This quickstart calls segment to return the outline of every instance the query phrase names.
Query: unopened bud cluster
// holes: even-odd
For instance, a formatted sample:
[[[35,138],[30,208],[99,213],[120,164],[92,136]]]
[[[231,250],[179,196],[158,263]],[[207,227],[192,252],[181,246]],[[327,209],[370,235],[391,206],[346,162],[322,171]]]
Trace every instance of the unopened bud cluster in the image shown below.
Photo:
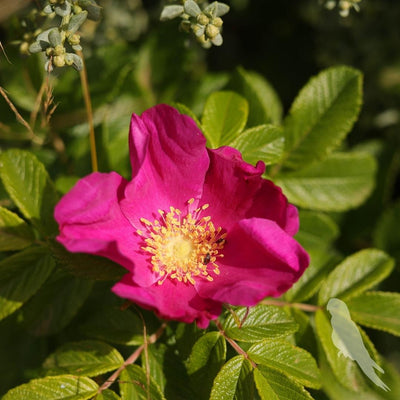
[[[51,20],[59,16],[59,25],[45,30],[40,30],[37,34],[34,41],[30,45],[28,49],[30,53],[36,53],[43,52],[47,59],[45,66],[46,71],[50,71],[55,67],[71,66],[78,70],[83,69],[83,60],[74,52],[82,50],[80,43],[80,37],[78,30],[87,18],[95,20],[100,19],[100,9],[95,0],[46,0],[41,11],[43,15],[47,15]]]
[[[177,18],[181,18],[180,28],[184,31],[192,34],[201,45],[205,48],[209,48],[213,45],[218,46],[222,45],[223,39],[221,34],[223,22],[221,16],[225,15],[229,10],[229,6],[224,3],[215,1],[210,4],[205,1],[183,0],[178,3],[165,6],[160,17],[161,21]]]
[[[362,0],[326,0],[325,2],[324,0],[325,6],[326,8],[330,10],[336,8],[334,7],[338,7],[340,16],[345,17],[349,15],[350,11],[352,8],[357,11],[361,10],[360,9],[359,4]]]

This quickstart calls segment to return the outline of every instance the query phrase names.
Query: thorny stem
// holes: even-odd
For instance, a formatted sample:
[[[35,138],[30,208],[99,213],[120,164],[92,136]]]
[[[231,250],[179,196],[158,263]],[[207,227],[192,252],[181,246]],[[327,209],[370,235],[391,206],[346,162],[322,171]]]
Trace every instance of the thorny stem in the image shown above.
[[[282,307],[286,306],[296,308],[304,311],[311,312],[315,312],[322,309],[324,307],[310,304],[296,303],[292,303],[284,301],[271,299],[262,300],[260,304],[269,305],[273,305],[277,306]]]
[[[129,365],[134,363],[139,357],[145,348],[149,344],[155,343],[160,337],[163,333],[167,325],[168,324],[164,322],[157,331],[148,338],[147,342],[137,348],[125,361],[98,389],[98,394],[105,390],[113,384],[117,379],[123,370]]]
[[[80,73],[81,84],[86,108],[88,121],[89,125],[89,129],[90,147],[91,152],[92,172],[98,172],[98,166],[96,148],[95,136],[93,118],[93,113],[88,83],[86,66],[84,61],[83,54],[81,51],[76,52],[81,58],[83,62],[83,67]]]
[[[249,361],[253,367],[253,368],[257,368],[257,364],[249,358],[248,354],[233,340],[226,335],[220,322],[218,321],[219,320],[215,321],[217,327],[220,333],[228,342],[234,349],[237,353],[241,355]]]

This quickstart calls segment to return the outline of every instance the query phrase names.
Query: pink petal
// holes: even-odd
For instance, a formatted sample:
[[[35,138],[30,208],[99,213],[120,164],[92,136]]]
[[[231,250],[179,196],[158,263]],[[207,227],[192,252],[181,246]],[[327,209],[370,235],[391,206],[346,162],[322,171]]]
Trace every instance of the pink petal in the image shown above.
[[[243,161],[240,152],[232,148],[224,147],[214,150],[209,150],[210,166],[206,176],[202,202],[209,204],[208,215],[212,215],[214,223],[228,231],[237,221],[254,217],[269,219],[276,222],[280,227],[286,230],[289,234],[294,235],[298,229],[298,217],[296,208],[289,204],[281,189],[268,180],[261,178],[265,168],[263,163],[259,162],[255,167]]]
[[[217,262],[220,266],[220,275],[215,277],[213,282],[199,281],[196,285],[200,296],[235,305],[252,306],[267,296],[279,296],[290,288],[300,277],[309,263],[309,257],[303,248],[289,235],[274,222],[269,220],[257,218],[251,218],[240,222],[228,232],[224,249],[222,262]]]
[[[187,201],[192,198],[198,199],[201,195],[205,176],[209,163],[208,155],[205,146],[205,138],[192,119],[184,115],[179,114],[174,108],[166,105],[159,105],[148,110],[140,117],[133,114],[130,131],[130,149],[132,168],[132,180],[127,186],[125,193],[126,199],[122,201],[121,206],[126,217],[137,226],[141,226],[139,218],[143,217],[153,221],[157,214],[157,209],[168,210],[171,206],[186,211]]]
[[[107,257],[128,269],[133,270],[133,260],[136,256],[136,252],[138,240],[134,229],[122,213],[118,204],[127,183],[125,179],[116,173],[112,172],[107,174],[103,173],[93,173],[77,182],[73,189],[62,198],[55,208],[55,218],[59,224],[60,234],[56,239],[72,252],[83,252]]]
[[[149,287],[141,287],[135,284],[132,278],[131,274],[126,274],[121,281],[114,285],[112,291],[119,296],[130,300],[147,309],[154,310],[161,318],[177,320],[188,323],[196,321],[200,328],[206,328],[210,320],[218,317],[221,312],[221,304],[210,300],[206,300],[199,297],[193,285],[170,280],[166,279],[162,285],[155,284]]]

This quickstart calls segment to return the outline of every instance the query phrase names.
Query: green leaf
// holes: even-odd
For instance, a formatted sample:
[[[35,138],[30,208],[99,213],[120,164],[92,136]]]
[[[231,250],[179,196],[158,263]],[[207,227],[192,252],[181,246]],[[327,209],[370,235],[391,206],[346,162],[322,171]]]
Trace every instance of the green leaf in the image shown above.
[[[60,331],[71,321],[89,295],[93,285],[92,281],[85,280],[74,277],[62,270],[58,270],[50,277],[31,300],[25,304],[21,311],[24,318],[24,325],[28,331],[37,336],[51,335]]]
[[[326,276],[330,273],[340,260],[339,255],[334,251],[326,249],[322,245],[321,248],[308,250],[308,253],[310,257],[310,264],[297,282],[292,287],[292,288],[285,293],[285,298],[291,302],[303,302],[309,299],[317,292]]]
[[[300,242],[300,244],[308,250],[314,249],[318,250],[325,249],[335,240],[336,240],[339,234],[339,229],[336,223],[328,215],[316,212],[300,210],[299,214],[300,222],[300,227],[299,232],[295,235],[296,240]]]
[[[57,225],[53,217],[53,210],[58,198],[54,187],[43,165],[38,161],[36,157],[29,152],[20,150],[9,150],[0,154],[0,176],[7,191],[11,198],[21,211],[26,218],[31,220],[36,227],[46,235],[51,235],[57,233],[58,229]]]
[[[242,356],[239,355],[229,360],[222,368],[215,379],[210,396],[210,400],[246,400],[253,399],[254,393],[254,385],[252,367],[249,361]]]
[[[72,375],[93,377],[119,368],[124,362],[124,360],[118,351],[106,343],[97,341],[82,341],[74,343],[67,343],[59,348],[44,361],[43,367],[46,371],[46,375],[72,374]]]
[[[294,346],[288,342],[280,339],[265,339],[253,345],[247,352],[251,360],[257,363],[279,371],[294,379],[303,385],[315,388],[320,388],[320,374],[315,360],[308,352],[298,347]]]
[[[323,161],[311,165],[298,171],[290,173],[282,173],[273,180],[279,186],[280,186],[290,202],[305,208],[324,211],[344,211],[358,206],[366,200],[372,191],[374,184],[374,177],[376,169],[376,164],[374,159],[369,155],[365,153],[336,153],[331,155]]]
[[[214,379],[217,374],[226,361],[226,342],[219,332],[209,332],[200,338],[195,344],[192,349],[192,351],[187,363],[187,370],[193,386],[196,390],[199,399],[209,400],[209,398]]]
[[[197,126],[201,129],[201,124],[200,122],[194,113],[190,108],[185,105],[181,103],[174,103],[170,104],[179,111],[179,113],[186,115],[190,117],[196,122]]]
[[[151,376],[146,377],[146,372],[142,368],[135,364],[127,366],[121,373],[119,381],[119,386],[122,400],[165,400],[165,398],[157,384],[154,381]]]
[[[249,101],[249,112],[248,125],[253,126],[270,123],[275,124],[280,124],[282,116],[282,105],[277,94],[273,88],[264,77],[257,73],[252,71],[247,71],[243,68],[239,67],[233,81],[233,87]]]
[[[10,390],[1,400],[86,400],[97,394],[98,386],[94,381],[86,377],[79,377],[68,375],[63,375],[59,376],[49,377],[31,380],[29,383],[22,385]]]
[[[233,92],[221,91],[212,93],[208,98],[205,105],[201,121],[204,132],[212,148],[214,148],[231,143],[239,134],[244,128],[246,124],[248,115],[248,103],[244,98]]]
[[[46,280],[54,268],[55,263],[51,256],[42,248],[30,248],[7,258],[0,262],[0,320],[12,313],[23,305],[30,297],[34,295]]]
[[[256,164],[260,159],[267,165],[277,163],[280,159],[282,155],[284,144],[284,138],[282,128],[271,125],[261,125],[243,131],[234,141],[229,144],[229,146],[236,148],[242,153],[244,159],[251,164]]]
[[[286,155],[283,164],[287,167],[294,169],[301,168],[305,165],[324,157],[340,144],[352,127],[357,118],[362,102],[362,76],[360,71],[347,67],[340,66],[327,69],[309,81],[296,98],[284,123],[285,127],[285,151]]]
[[[96,396],[95,395],[94,400],[121,400],[121,399],[116,393],[109,389],[106,389]]]
[[[258,393],[259,393],[261,400],[312,400],[311,395],[305,390],[303,386],[293,381],[283,374],[260,365],[257,369],[254,370],[254,377]]]
[[[363,378],[357,366],[357,364],[348,358],[343,356],[339,356],[339,349],[334,344],[332,340],[332,328],[328,318],[324,311],[318,310],[315,315],[315,327],[318,338],[322,346],[323,351],[333,373],[338,381],[345,387],[353,392],[356,391],[360,391],[363,385]]]
[[[323,305],[327,303],[330,298],[335,297],[345,301],[374,286],[387,277],[394,267],[394,260],[385,253],[379,250],[373,249],[364,249],[348,257],[332,271],[322,286],[319,293],[319,304]]]
[[[295,332],[298,327],[297,323],[280,307],[265,305],[258,305],[249,309],[245,308],[241,308],[235,311],[236,316],[229,315],[224,322],[223,328],[227,336],[235,340],[247,342],[257,342],[265,338],[285,337]],[[240,327],[237,322],[241,323]]]
[[[88,319],[84,324],[80,326],[80,331],[89,336],[97,339],[125,345],[139,345],[143,343],[143,324],[140,318],[134,313],[129,310],[122,310],[118,307],[107,307],[102,309],[97,313],[88,317]]]
[[[81,253],[71,253],[65,249],[66,248],[59,243],[54,241],[51,244],[51,249],[57,261],[70,273],[77,277],[99,281],[118,280],[126,273],[126,270],[118,264],[104,257]]]
[[[385,331],[397,336],[400,336],[400,293],[380,292],[373,292],[371,291],[352,298],[347,303],[353,320],[367,327]]]
[[[35,239],[34,233],[25,221],[16,214],[3,207],[0,207],[0,251],[20,250],[32,244]]]

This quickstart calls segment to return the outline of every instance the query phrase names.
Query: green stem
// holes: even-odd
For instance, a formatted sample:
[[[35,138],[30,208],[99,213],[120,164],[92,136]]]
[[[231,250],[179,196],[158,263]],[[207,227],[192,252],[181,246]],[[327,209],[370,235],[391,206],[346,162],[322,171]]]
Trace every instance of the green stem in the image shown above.
[[[89,126],[89,134],[91,157],[92,169],[93,173],[98,171],[98,165],[96,147],[94,127],[93,118],[93,113],[88,83],[86,66],[84,60],[82,51],[76,52],[81,58],[83,62],[83,67],[80,73],[81,83],[86,109]]]
[[[315,312],[324,308],[321,306],[314,305],[310,304],[296,303],[292,303],[284,301],[271,299],[267,299],[262,301],[261,300],[261,304],[268,305],[273,305],[281,307],[285,307],[285,306],[299,309],[303,311],[311,312]]]

